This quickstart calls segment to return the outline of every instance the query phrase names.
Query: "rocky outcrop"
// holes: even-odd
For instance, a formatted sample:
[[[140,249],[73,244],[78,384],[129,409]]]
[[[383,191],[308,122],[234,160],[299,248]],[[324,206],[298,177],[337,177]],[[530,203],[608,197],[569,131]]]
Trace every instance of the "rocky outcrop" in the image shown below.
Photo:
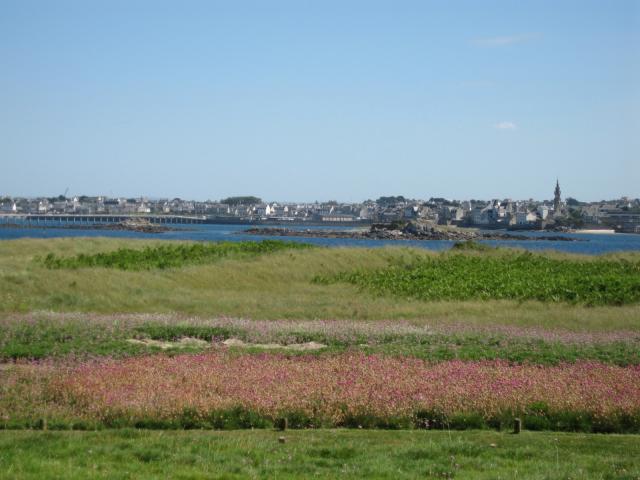
[[[512,234],[500,232],[482,232],[466,229],[444,229],[433,225],[410,222],[400,228],[394,225],[373,224],[369,230],[316,230],[308,229],[300,230],[285,228],[253,228],[247,229],[243,233],[254,235],[298,237],[333,238],[363,239],[376,240],[438,240],[459,241],[482,240],[520,240],[543,241],[579,241],[576,239],[558,235],[544,236],[529,236],[518,234]]]

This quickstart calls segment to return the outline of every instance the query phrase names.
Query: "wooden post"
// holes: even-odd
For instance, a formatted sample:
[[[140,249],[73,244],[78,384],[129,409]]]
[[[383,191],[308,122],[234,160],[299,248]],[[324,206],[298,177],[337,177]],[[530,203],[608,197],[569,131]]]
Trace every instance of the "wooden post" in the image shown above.
[[[514,421],[514,429],[513,433],[516,434],[517,434],[521,433],[522,427],[522,420],[519,418],[515,418]]]
[[[285,417],[278,419],[276,424],[278,429],[282,431],[285,431],[288,427],[288,419]]]

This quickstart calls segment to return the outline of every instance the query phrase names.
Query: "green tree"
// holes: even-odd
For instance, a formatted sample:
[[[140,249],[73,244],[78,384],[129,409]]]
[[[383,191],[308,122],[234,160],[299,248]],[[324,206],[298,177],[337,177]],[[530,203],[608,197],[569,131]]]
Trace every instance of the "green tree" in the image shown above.
[[[235,197],[230,197],[220,200],[220,203],[226,204],[234,206],[239,205],[250,205],[255,204],[262,203],[262,199],[258,197],[252,196],[233,196]]]

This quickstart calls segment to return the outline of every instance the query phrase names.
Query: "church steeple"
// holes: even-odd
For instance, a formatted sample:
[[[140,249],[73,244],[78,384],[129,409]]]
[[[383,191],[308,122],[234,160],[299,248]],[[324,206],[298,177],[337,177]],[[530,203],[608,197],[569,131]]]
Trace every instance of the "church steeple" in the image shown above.
[[[557,214],[558,213],[560,209],[561,197],[561,192],[558,179],[557,178],[554,194],[554,210]]]

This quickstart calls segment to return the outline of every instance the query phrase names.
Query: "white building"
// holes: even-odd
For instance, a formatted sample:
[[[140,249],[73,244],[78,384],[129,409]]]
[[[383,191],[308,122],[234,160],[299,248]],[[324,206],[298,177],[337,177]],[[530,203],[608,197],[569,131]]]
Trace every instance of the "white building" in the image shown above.
[[[271,206],[267,204],[265,205],[258,205],[256,206],[254,211],[255,215],[262,217],[270,216],[272,211]]]
[[[1,205],[0,206],[0,212],[7,213],[16,213],[17,211],[17,206],[15,202],[8,202]]]
[[[144,203],[140,203],[140,204],[137,208],[137,213],[150,213],[151,211],[150,207],[149,207],[143,202]]]
[[[544,205],[538,205],[537,210],[538,214],[542,220],[546,220],[549,215],[550,210],[548,206]]]
[[[516,213],[516,225],[525,226],[535,224],[538,218],[536,214],[532,212],[528,211],[520,211]]]
[[[492,218],[492,213],[493,207],[491,202],[484,207],[478,207],[474,208],[471,212],[471,220],[474,225],[490,225]]]

